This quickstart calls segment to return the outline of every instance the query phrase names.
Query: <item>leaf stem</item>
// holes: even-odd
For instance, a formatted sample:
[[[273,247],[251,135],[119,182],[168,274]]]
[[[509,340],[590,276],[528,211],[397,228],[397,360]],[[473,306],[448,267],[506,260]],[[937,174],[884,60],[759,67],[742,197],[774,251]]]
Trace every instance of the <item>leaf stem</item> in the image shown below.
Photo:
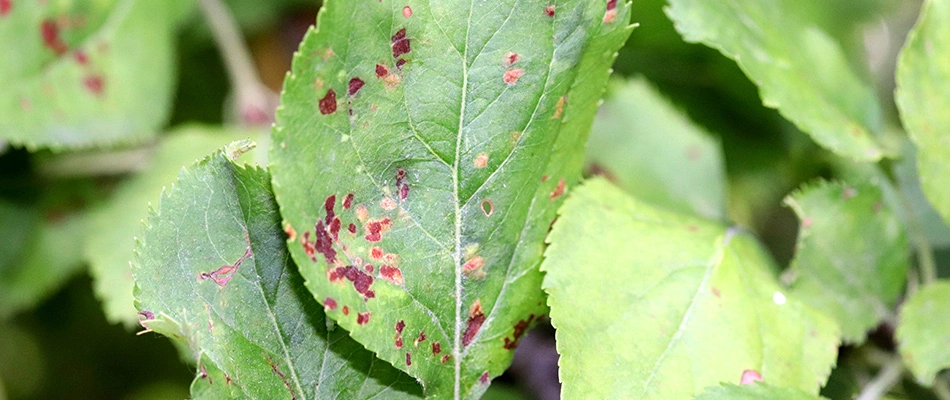
[[[903,191],[901,182],[895,176],[893,169],[893,165],[889,162],[886,166],[879,163],[878,166],[887,178],[899,200],[906,216],[908,234],[916,249],[918,261],[919,275],[919,284],[926,285],[937,280],[937,269],[932,246],[924,233],[919,220]],[[918,282],[912,282],[908,279],[908,294],[914,293],[918,286]]]
[[[864,388],[855,400],[876,400],[885,395],[889,388],[895,384],[901,377],[903,370],[903,365],[902,360],[898,357],[894,357],[886,363],[878,373]]]
[[[262,83],[257,73],[249,51],[233,16],[221,0],[198,0],[199,5],[208,23],[217,46],[220,51],[236,95],[238,112],[241,122],[246,126],[264,125],[273,122],[275,110],[279,100],[278,96],[269,89]]]

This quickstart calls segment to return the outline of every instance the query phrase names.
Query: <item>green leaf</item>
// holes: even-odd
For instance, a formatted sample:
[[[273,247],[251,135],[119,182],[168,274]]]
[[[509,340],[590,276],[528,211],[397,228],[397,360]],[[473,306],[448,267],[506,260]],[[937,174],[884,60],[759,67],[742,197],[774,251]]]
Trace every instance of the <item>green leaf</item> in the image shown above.
[[[275,192],[290,237],[289,248],[313,294],[357,341],[422,382],[428,396],[477,398],[509,363],[520,335],[545,310],[539,270],[545,234],[564,193],[579,178],[585,141],[613,56],[630,32],[628,4],[612,1],[519,2],[510,0],[481,4],[471,1],[352,2],[327,1],[318,21],[319,30],[307,34],[284,86],[271,155]]]
[[[947,161],[950,151],[946,128],[950,125],[950,116],[946,112],[950,107],[950,98],[946,95],[950,89],[950,5],[947,0],[930,1],[924,3],[918,22],[909,35],[898,61],[896,100],[901,117],[908,132],[918,147],[918,169],[923,190],[946,221],[950,222],[950,165]]]
[[[799,390],[791,388],[779,387],[761,383],[738,385],[727,384],[709,387],[701,394],[694,399],[699,400],[758,400],[762,399],[777,400],[817,400],[825,398],[803,392]]]
[[[843,339],[851,343],[863,342],[867,330],[892,314],[891,308],[903,291],[908,265],[908,243],[901,221],[885,202],[879,189],[869,184],[852,185],[823,182],[807,187],[785,199],[785,203],[795,211],[801,222],[796,253],[789,270],[794,294],[813,307],[823,311],[834,318],[841,327]]]
[[[594,179],[575,189],[562,208],[548,240],[550,244],[541,268],[545,272],[544,285],[557,337],[562,393],[565,398],[686,398],[720,382],[739,382],[746,370],[756,371],[770,384],[792,387],[815,394],[827,377],[836,356],[839,333],[834,321],[785,293],[775,278],[776,267],[755,239],[735,228],[729,229],[716,223],[667,211],[632,198],[601,179]]]
[[[419,386],[409,377],[379,360],[347,336],[346,331],[329,324],[320,306],[306,290],[287,253],[276,204],[270,191],[270,176],[263,170],[253,167],[238,167],[229,160],[250,148],[247,141],[232,146],[181,172],[177,184],[162,195],[158,211],[150,215],[133,269],[137,285],[136,300],[147,328],[188,343],[199,361],[197,377],[219,370],[221,375],[213,375],[209,385],[227,386],[223,389],[231,397],[271,399],[280,398],[410,398],[422,393]]]
[[[638,198],[672,210],[713,219],[723,219],[725,212],[725,173],[720,144],[657,92],[648,82],[642,79],[612,82],[612,95],[599,109],[588,144],[587,158],[594,168],[602,169],[622,188]]]
[[[89,238],[84,249],[86,256],[90,263],[90,272],[94,279],[94,290],[103,303],[103,309],[108,320],[114,323],[123,323],[129,328],[137,323],[138,315],[133,303],[133,292],[134,282],[129,264],[133,257],[133,237],[141,235],[142,222],[148,215],[148,203],[158,199],[163,187],[174,182],[181,168],[203,158],[243,134],[247,136],[251,132],[231,132],[194,126],[181,129],[163,138],[154,151],[146,169],[119,185],[108,202],[94,212],[91,218]]]
[[[165,123],[170,107],[173,87],[172,30],[174,24],[169,9],[178,9],[177,3],[160,0],[81,0],[66,2],[11,1],[0,17],[0,42],[4,42],[4,51],[0,52],[0,108],[0,138],[33,149],[44,147],[56,149],[81,148],[139,141],[151,137]]]
[[[890,153],[878,141],[884,127],[881,107],[872,86],[854,72],[839,43],[799,12],[800,2],[793,0],[762,2],[754,0],[729,0],[713,2],[702,0],[671,0],[667,12],[686,41],[703,43],[718,50],[738,63],[739,67],[759,86],[763,104],[774,108],[808,134],[820,145],[840,155],[863,161],[875,161]]]
[[[920,383],[928,386],[932,384],[938,372],[945,368],[950,368],[950,347],[946,346],[950,339],[950,282],[941,281],[926,286],[911,295],[901,308],[900,319],[896,333],[900,353],[908,366]]]

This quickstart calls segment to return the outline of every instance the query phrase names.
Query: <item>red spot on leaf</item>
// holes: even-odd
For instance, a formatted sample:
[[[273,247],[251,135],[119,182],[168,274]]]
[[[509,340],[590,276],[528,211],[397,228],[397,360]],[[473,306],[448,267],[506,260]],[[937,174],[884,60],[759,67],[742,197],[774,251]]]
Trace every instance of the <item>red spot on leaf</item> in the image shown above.
[[[406,28],[403,28],[398,31],[391,37],[392,45],[392,50],[393,58],[397,58],[404,54],[411,53],[410,40],[406,36]]]
[[[337,267],[328,271],[328,277],[331,282],[336,282],[341,281],[344,277],[348,280],[353,283],[354,289],[360,294],[364,296],[364,301],[375,297],[375,293],[370,288],[374,280],[373,277],[365,273],[358,268],[353,266],[345,266],[343,267]]]
[[[83,83],[86,88],[93,94],[97,96],[102,96],[104,89],[104,82],[102,77],[97,75],[90,75],[83,79]]]
[[[565,193],[565,181],[562,177],[558,183],[556,187],[550,194],[550,198],[551,200],[555,200]]]
[[[554,17],[555,15],[555,9],[556,9],[555,5],[551,4],[547,6],[546,7],[544,11],[545,13],[548,17]]]
[[[334,218],[335,214],[334,210],[335,206],[335,199],[336,199],[335,195],[331,195],[326,198],[324,205],[325,210],[326,214],[324,221],[328,224],[330,224],[331,220]]]
[[[512,338],[510,339],[506,337],[504,340],[505,341],[504,348],[511,350],[515,348],[520,339],[527,331],[533,321],[535,317],[535,314],[530,314],[528,320],[521,319],[515,324]]]
[[[234,264],[223,266],[212,272],[200,273],[199,276],[202,280],[207,279],[212,279],[219,286],[223,287],[228,284],[233,275],[237,270],[245,259],[253,254],[247,233],[245,231],[245,237],[247,241],[247,247],[245,252]]]
[[[366,264],[364,267],[364,271],[365,271],[370,274],[372,274],[374,271],[374,266],[370,264]]]
[[[397,205],[394,200],[388,197],[384,197],[380,202],[380,207],[388,211],[394,210],[397,206]]]
[[[470,308],[470,313],[468,318],[467,327],[462,338],[463,347],[467,347],[472,341],[480,329],[486,318],[479,299],[477,299]]]
[[[441,346],[440,342],[433,342],[431,346],[432,346],[432,352],[433,354],[437,354],[441,353]]]
[[[384,264],[380,266],[380,274],[382,278],[394,284],[399,285],[404,285],[404,279],[399,268],[389,265]]]
[[[754,370],[744,370],[741,376],[740,383],[744,385],[749,384],[753,384],[754,382],[763,381],[763,379],[759,372]]]
[[[337,307],[337,303],[334,298],[328,297],[324,300],[324,306],[326,310],[332,311],[336,309]]]
[[[470,272],[483,267],[485,264],[484,259],[480,256],[475,256],[470,259],[462,266],[463,272]]]
[[[328,264],[334,264],[336,261],[336,251],[333,249],[332,240],[324,226],[324,220],[318,220],[315,226],[316,241],[312,245],[314,250],[324,255],[325,259]],[[315,255],[310,252],[312,261],[316,261]]]
[[[408,196],[409,190],[409,188],[407,184],[403,184],[400,188],[400,199],[405,201]]]
[[[12,1],[10,0],[0,0],[0,16],[6,16],[11,11],[12,7]]]
[[[488,155],[483,153],[483,154],[478,155],[474,160],[474,164],[475,168],[483,168],[487,166],[488,159]]]
[[[483,384],[484,385],[489,383],[490,379],[489,373],[488,371],[484,371],[479,378],[479,383]]]
[[[566,97],[562,96],[556,103],[555,107],[555,111],[553,115],[553,118],[557,119],[561,118],[566,101]]]
[[[209,383],[209,384],[213,384],[213,382],[211,378],[208,374],[206,368],[202,363],[200,366],[200,379],[208,379]]]
[[[606,9],[609,10],[613,10],[616,8],[617,0],[608,0],[607,3]]]
[[[403,66],[405,65],[407,61],[404,59],[398,59],[395,64],[396,68],[401,71]]]
[[[361,222],[365,222],[368,218],[368,211],[365,206],[361,204],[362,205],[358,205],[356,211],[356,215],[357,219]]]
[[[425,331],[420,331],[419,335],[415,341],[414,344],[414,346],[418,347],[419,344],[427,339],[427,337],[424,332]]]
[[[371,313],[369,312],[366,312],[362,313],[358,313],[357,318],[357,323],[360,325],[364,325],[368,323],[370,319]]]
[[[351,193],[344,198],[343,205],[343,210],[347,210],[351,207],[354,197],[355,196]]]
[[[333,89],[329,89],[326,94],[323,98],[319,100],[319,109],[321,114],[325,115],[330,114],[336,111],[337,107],[336,94]]]
[[[297,238],[297,234],[295,230],[289,223],[285,223],[284,227],[284,231],[288,238],[288,240],[293,241]]]
[[[395,348],[400,349],[403,347],[403,339],[401,336],[397,336],[394,342]]]
[[[510,52],[505,55],[505,56],[503,60],[503,64],[506,68],[509,67],[514,64],[518,61],[520,57],[518,53]]]
[[[58,55],[64,54],[68,49],[67,45],[62,40],[60,37],[59,26],[51,19],[47,19],[42,22],[40,27],[42,39],[45,46],[53,50]]]
[[[348,315],[349,314],[349,310],[348,306],[343,306],[342,311],[344,315]]]
[[[409,6],[405,6],[402,11],[402,15],[406,18],[407,18],[411,17],[413,12],[411,8]]]
[[[411,357],[410,353],[406,353],[406,364],[407,366],[411,366],[412,364]]]
[[[406,326],[404,320],[399,320],[395,325],[395,329],[397,333],[397,334],[401,334]]]
[[[546,182],[549,178],[548,175],[543,175],[541,179],[542,182]]]
[[[357,230],[357,228],[355,224],[351,223],[350,225],[349,223],[348,229],[350,233],[355,234]]]
[[[89,64],[88,63],[88,58],[85,52],[81,51],[77,51],[74,55],[74,58],[78,64],[83,65]]]
[[[811,217],[810,217],[803,219],[801,225],[803,226],[801,227],[808,228],[813,222],[813,221]]]
[[[387,230],[390,226],[391,222],[389,218],[385,218],[380,221],[369,221],[366,226],[367,233],[365,236],[365,240],[372,242],[379,242],[382,238],[381,234]]]
[[[349,96],[353,96],[357,94],[360,89],[362,88],[365,83],[363,80],[357,77],[354,77],[349,81],[348,86],[348,90],[347,92]]]
[[[510,85],[514,85],[518,80],[525,72],[522,68],[518,68],[507,69],[504,74],[503,79],[506,84]]]
[[[444,364],[450,359],[450,355],[448,354],[447,354],[443,356],[441,360],[441,363]]]
[[[389,71],[387,67],[383,65],[379,64],[377,64],[375,70],[377,78],[381,78],[389,74]]]
[[[378,261],[382,259],[384,253],[382,249],[374,246],[370,250],[370,257],[373,259]]]

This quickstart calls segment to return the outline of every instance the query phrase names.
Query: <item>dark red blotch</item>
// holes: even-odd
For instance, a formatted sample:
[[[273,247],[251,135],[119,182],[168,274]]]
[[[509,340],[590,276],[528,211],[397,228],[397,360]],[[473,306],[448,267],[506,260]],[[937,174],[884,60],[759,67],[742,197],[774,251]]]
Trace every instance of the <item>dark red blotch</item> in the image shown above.
[[[479,305],[473,309],[469,317],[466,330],[462,338],[463,347],[468,346],[472,341],[480,329],[486,318],[480,305]]]
[[[326,94],[323,98],[319,100],[319,109],[321,114],[325,115],[330,114],[336,111],[337,107],[336,94],[333,89],[329,89]]]
[[[358,313],[357,318],[357,323],[360,325],[364,325],[368,323],[370,319],[371,313],[369,312],[366,312],[362,313]]]
[[[68,46],[63,42],[59,35],[59,26],[51,19],[47,19],[42,22],[40,27],[42,39],[45,46],[53,50],[58,55],[62,55],[68,50]]]
[[[395,34],[391,37],[392,45],[392,50],[393,58],[397,58],[404,54],[411,52],[410,41],[406,36],[406,28],[402,28]]]
[[[337,303],[334,298],[328,297],[324,300],[324,305],[327,310],[335,310],[337,307]]]
[[[377,64],[375,70],[376,76],[379,78],[386,76],[389,72],[387,67],[383,65],[379,64]]]
[[[617,0],[608,0],[607,3],[606,10],[609,11],[615,9],[617,2]]]
[[[506,349],[513,350],[516,346],[522,336],[526,333],[528,328],[535,318],[535,314],[531,314],[527,320],[522,319],[517,322],[514,328],[513,338],[504,338],[505,343],[503,347]]]
[[[349,81],[348,86],[348,90],[347,92],[349,96],[353,96],[357,94],[360,89],[362,88],[365,83],[363,80],[357,77],[354,77]]]
[[[370,288],[374,280],[373,277],[365,273],[358,268],[353,266],[345,266],[332,269],[329,277],[330,281],[336,281],[345,278],[353,283],[355,290],[367,299],[374,298],[376,294]]]

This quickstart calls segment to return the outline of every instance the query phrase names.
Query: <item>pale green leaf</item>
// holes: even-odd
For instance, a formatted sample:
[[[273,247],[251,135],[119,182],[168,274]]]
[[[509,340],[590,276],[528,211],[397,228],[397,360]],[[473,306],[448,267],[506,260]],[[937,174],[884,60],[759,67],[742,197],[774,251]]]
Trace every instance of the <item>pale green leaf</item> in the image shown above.
[[[764,399],[775,400],[819,400],[824,398],[803,392],[799,390],[791,388],[779,387],[761,383],[756,384],[738,385],[726,384],[719,386],[713,386],[708,388],[701,394],[694,399],[699,400],[760,400]]]
[[[950,338],[950,282],[941,281],[926,286],[911,295],[901,307],[900,318],[896,333],[900,353],[908,366],[920,383],[927,385],[932,384],[938,372],[943,369],[950,368]]]
[[[181,129],[162,138],[154,150],[146,168],[117,187],[108,202],[94,212],[91,218],[89,238],[83,251],[90,263],[90,272],[94,280],[94,289],[103,304],[103,309],[108,320],[114,323],[123,323],[129,328],[137,323],[137,312],[133,303],[133,291],[134,283],[129,265],[133,257],[133,237],[141,235],[142,222],[148,215],[148,204],[158,199],[163,188],[175,181],[181,168],[205,157],[235,139],[249,136],[252,132],[235,132],[219,129],[211,129],[194,126]]]
[[[0,137],[16,145],[24,145],[31,149],[46,147],[55,149],[80,148],[138,141],[151,137],[165,122],[170,108],[174,76],[172,46],[173,11],[181,8],[178,3],[161,0],[81,0],[65,2],[12,1],[0,17],[0,42],[4,43],[0,56]]]
[[[782,0],[764,2],[756,0],[670,0],[667,12],[679,32],[690,42],[700,42],[717,49],[730,58],[734,59],[751,80],[759,86],[763,104],[774,108],[808,134],[820,145],[840,155],[863,161],[875,161],[890,153],[878,142],[883,128],[882,111],[874,89],[853,70],[840,44],[796,9],[802,7],[799,0]]]
[[[208,394],[196,384],[193,395],[220,398],[224,392],[228,397],[265,399],[286,398],[306,399],[325,398],[413,398],[422,390],[411,378],[376,358],[347,336],[347,331],[329,324],[320,306],[307,291],[287,252],[276,204],[270,191],[270,175],[258,168],[236,166],[230,159],[248,149],[247,143],[238,143],[182,171],[175,186],[163,194],[157,211],[150,216],[133,267],[137,287],[136,302],[147,328],[187,343],[196,355],[198,379],[211,376],[214,393]]]
[[[541,268],[546,274],[543,287],[549,295],[552,325],[556,326],[562,393],[566,398],[616,398],[667,399],[690,398],[708,386],[726,382],[739,383],[746,370],[756,371],[771,385],[793,387],[815,395],[828,375],[836,356],[839,333],[834,321],[785,293],[775,277],[776,267],[755,239],[742,231],[705,220],[670,212],[630,197],[602,179],[593,179],[575,190],[564,205],[548,239],[550,245]]]
[[[871,184],[852,185],[825,182],[809,186],[786,198],[785,203],[795,211],[801,222],[796,252],[789,271],[793,293],[810,305],[832,316],[839,323],[844,341],[854,343],[863,342],[867,331],[892,315],[892,307],[903,291],[908,265],[908,243],[901,221],[884,200],[880,190]]]
[[[950,156],[950,112],[950,95],[950,9],[950,0],[929,0],[924,2],[918,22],[909,35],[898,62],[896,100],[904,125],[918,147],[918,167],[922,189],[946,221],[950,222],[950,165],[947,161]]]
[[[485,391],[491,378],[506,370],[521,334],[545,310],[539,270],[544,237],[564,194],[578,179],[583,159],[582,149],[615,53],[630,33],[628,3],[608,1],[468,1],[357,2],[339,0],[326,2],[316,29],[305,37],[284,86],[271,155],[275,193],[290,236],[289,248],[314,296],[325,305],[338,304],[328,313],[360,343],[422,382],[428,395],[440,398],[476,398]]]
[[[692,214],[712,219],[723,219],[725,210],[725,172],[720,144],[661,95],[643,78],[612,82],[612,94],[598,111],[588,144],[587,158],[594,168],[603,170],[619,186],[638,198],[675,211]]]

